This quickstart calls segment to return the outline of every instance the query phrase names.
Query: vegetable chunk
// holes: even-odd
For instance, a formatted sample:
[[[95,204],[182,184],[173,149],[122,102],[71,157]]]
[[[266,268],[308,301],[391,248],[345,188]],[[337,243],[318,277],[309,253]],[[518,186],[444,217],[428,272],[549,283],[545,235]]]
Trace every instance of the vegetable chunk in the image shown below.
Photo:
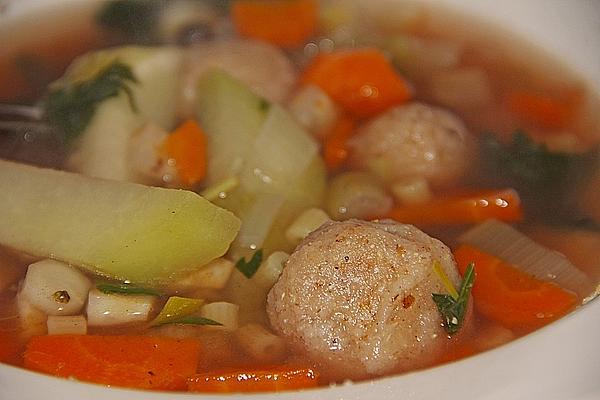
[[[36,256],[50,257],[83,267],[100,275],[149,287],[161,286],[171,278],[180,276],[224,254],[239,230],[240,222],[233,214],[214,205],[194,193],[187,191],[148,187],[135,184],[101,180],[69,173],[37,168],[0,160],[0,192],[12,194],[0,197],[0,243]]]
[[[200,353],[200,343],[195,340],[180,340],[155,337],[133,336],[61,335],[59,336],[39,336],[32,339],[27,346],[24,357],[26,367],[41,372],[63,377],[73,377],[80,380],[103,384],[135,388],[162,390],[182,390],[186,388],[186,379],[195,373]]]

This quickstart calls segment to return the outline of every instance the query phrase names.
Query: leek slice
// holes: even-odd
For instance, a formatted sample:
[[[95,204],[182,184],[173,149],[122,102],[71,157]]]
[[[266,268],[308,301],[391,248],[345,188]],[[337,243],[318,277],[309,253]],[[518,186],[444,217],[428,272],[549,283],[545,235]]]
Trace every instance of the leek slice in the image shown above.
[[[173,296],[167,300],[167,302],[159,314],[150,324],[154,326],[170,323],[176,323],[186,317],[200,310],[204,302],[202,299],[187,298],[183,297]]]
[[[582,297],[587,295],[594,289],[591,279],[574,265],[562,254],[544,247],[506,223],[491,219],[475,227],[464,234],[459,238],[460,242],[469,244],[495,256],[517,267],[538,279],[546,281],[552,281],[564,288],[577,293]]]

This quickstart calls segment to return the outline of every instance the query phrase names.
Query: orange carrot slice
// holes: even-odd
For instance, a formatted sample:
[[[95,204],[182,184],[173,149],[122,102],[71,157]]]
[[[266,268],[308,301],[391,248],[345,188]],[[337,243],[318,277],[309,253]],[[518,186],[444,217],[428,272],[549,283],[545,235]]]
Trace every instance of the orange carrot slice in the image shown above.
[[[318,9],[318,4],[316,0],[235,0],[231,7],[231,14],[234,25],[239,34],[252,38],[261,39],[282,47],[291,48],[301,45],[314,34],[317,25]]]
[[[352,136],[355,126],[355,121],[348,117],[341,117],[334,126],[330,134],[325,137],[323,147],[323,156],[328,170],[333,171],[337,170],[345,163],[349,156],[349,151],[347,143],[349,138]]]
[[[509,109],[523,119],[530,122],[538,124],[543,128],[554,129],[564,128],[568,123],[572,121],[576,113],[579,103],[576,98],[570,99],[558,99],[530,92],[516,90],[508,94],[507,100]]]
[[[73,377],[79,380],[124,387],[163,390],[186,390],[186,379],[196,373],[200,352],[200,343],[195,340],[182,340],[145,336],[104,336],[82,335],[35,336],[28,344],[24,356],[26,368],[62,377]]]
[[[385,217],[393,219],[403,223],[418,224],[464,224],[480,222],[492,218],[508,222],[519,221],[524,217],[521,202],[516,190],[511,189],[499,189],[451,196],[437,199],[421,204],[399,206],[391,210]]]
[[[476,309],[489,319],[499,323],[507,328],[524,331],[529,331],[547,324],[561,317],[573,309],[577,303],[577,296],[573,293],[563,289],[553,282],[541,281],[496,257],[481,251],[469,245],[461,245],[454,253],[459,269],[463,274],[469,263],[474,262],[475,266],[476,277],[472,292]]]
[[[406,80],[398,73],[380,50],[369,48],[345,50],[318,56],[304,73],[302,80],[304,84],[315,84],[325,91],[331,98],[343,107],[346,111],[359,118],[365,118],[377,114],[391,106],[408,101],[412,96],[412,90]]]
[[[264,392],[275,391],[296,390],[314,387],[318,385],[318,375],[312,368],[283,366],[261,369],[227,370],[216,373],[197,374],[188,381],[188,390],[194,392],[226,393],[239,392]]]
[[[206,176],[207,162],[207,139],[206,135],[197,123],[192,120],[188,120],[183,123],[167,137],[164,143],[164,150],[169,158],[174,160],[177,171],[182,182],[187,185],[192,185],[198,183]]]

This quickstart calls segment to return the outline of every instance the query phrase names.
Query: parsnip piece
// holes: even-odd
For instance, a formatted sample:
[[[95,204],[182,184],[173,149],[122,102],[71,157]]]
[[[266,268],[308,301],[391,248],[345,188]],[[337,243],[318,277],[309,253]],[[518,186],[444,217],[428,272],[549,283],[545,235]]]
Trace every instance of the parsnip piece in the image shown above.
[[[96,179],[69,173],[38,168],[0,160],[0,191],[11,196],[0,196],[0,244],[38,256],[58,259],[87,269],[99,275],[148,287],[161,286],[172,278],[182,276],[218,257],[225,253],[240,227],[240,221],[233,214],[216,206],[190,191],[147,187],[142,185]]]
[[[86,312],[89,326],[111,326],[122,325],[131,323],[148,321],[150,314],[155,308],[157,301],[156,296],[144,295],[130,295],[107,293],[94,289],[89,292],[89,297]]]

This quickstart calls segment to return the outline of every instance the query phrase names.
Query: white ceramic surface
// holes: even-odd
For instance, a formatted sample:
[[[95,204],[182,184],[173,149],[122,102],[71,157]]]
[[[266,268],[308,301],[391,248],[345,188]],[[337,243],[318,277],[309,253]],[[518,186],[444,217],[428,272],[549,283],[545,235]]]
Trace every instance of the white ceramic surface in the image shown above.
[[[600,399],[600,339],[600,300],[596,300],[580,310],[552,325],[495,350],[448,365],[414,373],[369,382],[304,392],[250,396],[207,396],[143,392],[115,389],[57,379],[6,366],[0,366],[0,400],[156,400],[221,399],[226,398],[300,400],[331,399],[401,399],[406,400],[435,399],[456,400],[460,399],[495,400],[517,399],[572,400]],[[487,18],[491,22],[504,26],[538,44],[566,61],[600,91],[600,0],[420,0],[435,3],[446,3],[453,7]],[[15,15],[30,7],[55,3],[59,0],[18,0],[18,6],[8,12]]]

